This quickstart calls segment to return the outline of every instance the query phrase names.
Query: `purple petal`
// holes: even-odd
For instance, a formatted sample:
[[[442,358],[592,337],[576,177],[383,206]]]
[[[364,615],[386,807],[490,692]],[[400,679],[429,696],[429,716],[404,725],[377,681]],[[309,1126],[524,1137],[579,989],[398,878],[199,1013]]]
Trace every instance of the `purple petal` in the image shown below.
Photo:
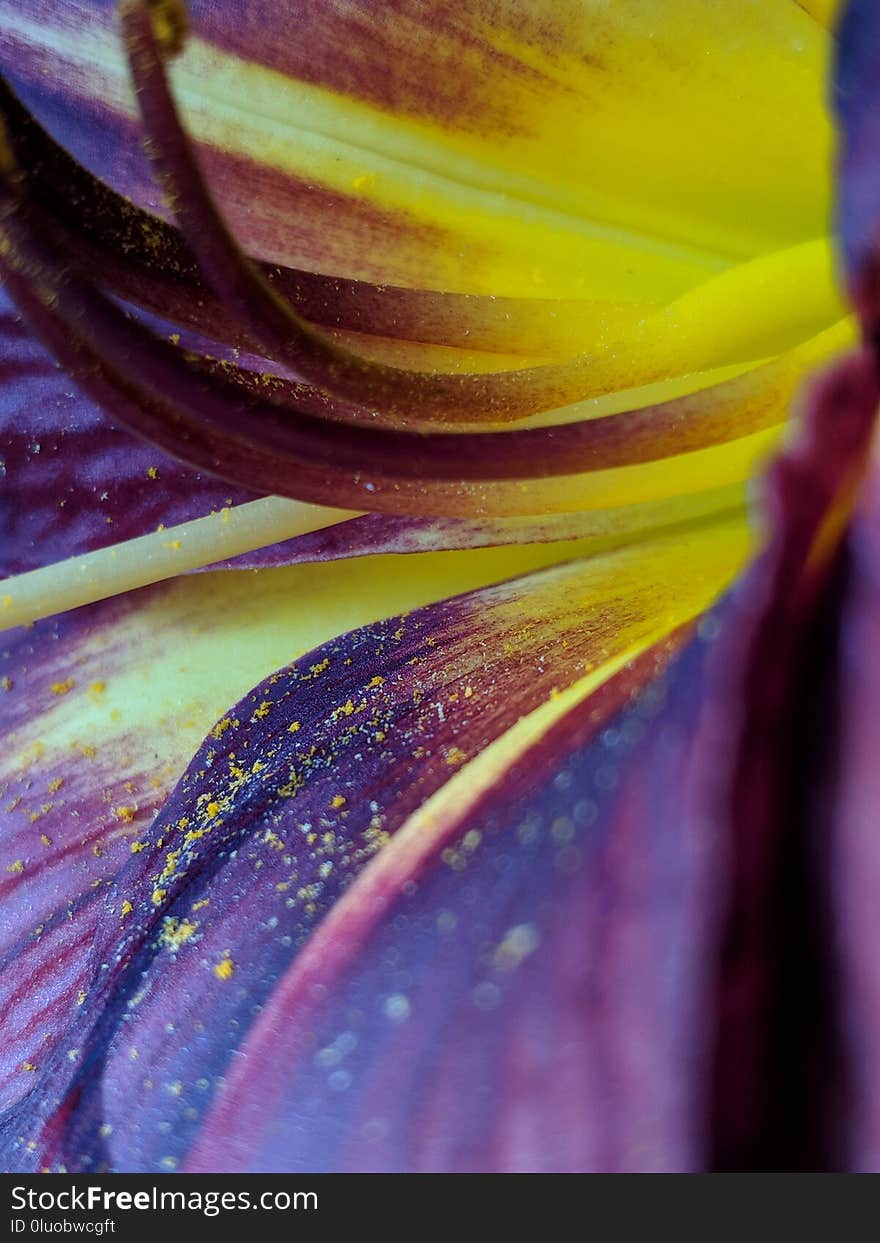
[[[880,255],[880,170],[876,156],[880,150],[880,11],[871,0],[851,0],[844,7],[838,32],[837,55],[833,78],[833,96],[839,123],[839,140],[837,200],[837,227],[847,279],[859,305],[875,321]]]
[[[566,688],[586,678],[581,695],[616,666],[698,612],[714,592],[709,580],[726,557],[735,564],[742,554],[742,530],[736,522],[561,567],[357,631],[271,677],[218,723],[105,903],[82,1015],[73,1014],[62,1043],[85,1051],[90,1069],[81,1079],[60,1045],[43,1059],[41,1089],[10,1119],[9,1161],[28,1164],[27,1142],[36,1145],[33,1161],[86,1169],[90,1160],[125,1169],[163,1169],[182,1159],[239,1043],[305,939],[377,850],[434,791],[451,783],[497,737],[519,729],[518,720],[539,708],[555,714],[565,707]],[[72,1092],[80,1099],[51,1155],[45,1131]],[[147,1102],[135,1117],[128,1107],[133,1083]]]
[[[682,808],[679,782],[692,760],[706,645],[699,641],[674,673],[609,722],[608,715],[632,691],[632,675],[579,706],[531,750],[515,758],[496,785],[457,815],[454,805],[415,843],[403,832],[352,886],[280,983],[245,1044],[188,1163],[195,1170],[657,1170],[699,1168],[703,1159],[706,1079],[694,1071],[706,1063],[712,1023],[703,1003],[714,944],[722,860],[716,835],[697,832]]]
[[[0,290],[0,344],[4,382],[0,410],[0,456],[4,501],[0,508],[0,575],[16,574],[126,540],[255,498],[253,493],[188,468],[108,420],[107,416],[83,396],[26,330],[4,292]],[[220,565],[238,569],[276,566],[395,552],[412,553],[495,545],[582,539],[618,539],[734,507],[741,502],[738,489],[728,488],[660,502],[572,514],[554,514],[522,519],[406,519],[372,514],[249,553]]]
[[[421,823],[421,842],[411,845],[406,828],[344,894],[280,983],[251,1031],[188,1160],[189,1169],[611,1170],[775,1167],[796,1160],[834,1169],[841,1160],[837,1046],[825,1008],[831,984],[820,910],[809,907],[817,882],[804,770],[818,799],[823,790],[821,685],[829,657],[824,610],[835,605],[840,541],[865,462],[880,388],[874,357],[868,350],[839,364],[811,394],[805,434],[772,473],[768,497],[776,529],[766,554],[668,675],[628,711],[596,728],[591,701],[576,708],[530,750],[500,762],[488,788]]]
[[[24,327],[4,292],[0,292],[0,371],[3,375],[0,402],[0,465],[3,499],[0,509],[0,575],[18,573],[153,531],[162,523],[168,526],[201,516],[226,505],[252,499],[254,494],[189,469],[113,424],[75,388]]]
[[[653,530],[737,510],[742,492],[736,485],[666,500],[577,513],[538,515],[524,518],[418,519],[371,513],[222,562],[213,568],[261,568],[393,553],[412,554],[479,547],[549,543],[571,540],[596,540],[596,551],[619,542],[638,539]],[[577,551],[581,554],[586,550],[582,544]]]
[[[877,756],[880,743],[880,663],[880,547],[877,542],[880,519],[880,479],[875,468],[851,536],[852,557],[851,588],[842,620],[840,641],[836,761],[831,788],[836,798],[833,816],[835,834],[829,854],[830,889],[834,924],[835,967],[841,1000],[840,1028],[849,1071],[848,1096],[851,1113],[847,1167],[857,1171],[880,1171],[880,959],[878,955],[878,894],[880,890],[880,857],[877,845],[878,810],[880,803]]]
[[[108,697],[97,673],[110,681],[130,656],[113,641],[114,629],[125,635],[124,622],[136,606],[133,598],[43,622],[7,638],[0,651],[0,715],[5,750],[0,768],[0,808],[4,820],[0,844],[0,1002],[3,1030],[0,1057],[0,1109],[6,1109],[28,1093],[42,1092],[47,1063],[56,1052],[74,1068],[78,1054],[74,1044],[60,1045],[90,985],[89,955],[102,914],[102,890],[130,857],[130,844],[149,823],[169,785],[169,776],[162,772],[167,753],[164,743],[146,748],[122,728],[108,734],[89,719],[88,706]],[[78,701],[84,719],[78,729],[75,708]]]

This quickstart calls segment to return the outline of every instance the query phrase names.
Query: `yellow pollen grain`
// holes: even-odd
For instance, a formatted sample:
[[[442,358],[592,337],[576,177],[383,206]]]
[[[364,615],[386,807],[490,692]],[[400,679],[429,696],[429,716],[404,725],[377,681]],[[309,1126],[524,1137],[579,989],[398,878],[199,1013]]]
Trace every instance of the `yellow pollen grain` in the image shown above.
[[[339,795],[335,795],[331,801],[330,806],[335,809],[338,809],[345,806],[347,799],[343,796]]]
[[[463,763],[467,758],[466,754],[457,746],[453,746],[447,752],[445,756],[445,761],[448,766],[453,767],[457,766]]]
[[[173,875],[182,850],[178,849],[168,853],[164,867],[159,879],[162,881],[168,881]]]
[[[36,1065],[28,1061],[26,1061],[21,1064],[21,1070],[28,1072],[35,1072],[37,1068]]]
[[[195,933],[198,925],[187,919],[179,920],[175,918],[170,918],[166,920],[159,939],[163,945],[172,950],[176,950],[190,939]]]
[[[21,858],[6,866],[6,872],[13,874],[21,874],[24,870],[24,862]]]
[[[163,888],[157,887],[153,891],[151,900],[153,904],[158,906],[163,902],[167,895],[167,890]]]
[[[124,900],[120,909],[120,918],[124,918],[132,912],[134,908],[131,902],[128,899]]]
[[[210,817],[215,817],[221,812],[221,806],[219,802],[215,801],[211,801],[206,805],[205,812]]]
[[[235,968],[234,964],[230,957],[226,956],[219,962],[214,965],[212,969],[215,976],[222,981],[227,981],[233,976]]]
[[[44,846],[48,847],[52,845],[52,841],[46,834],[42,834],[40,838],[41,842]]]
[[[102,680],[97,680],[92,682],[89,688],[90,695],[98,696],[102,695],[106,690],[106,683]]]
[[[50,690],[53,695],[61,696],[65,695],[73,688],[74,684],[73,678],[69,678],[60,682],[51,683]]]
[[[64,783],[64,777],[56,777],[49,782],[48,787],[49,793],[54,794],[61,788]]]
[[[288,732],[293,733],[298,732],[301,728],[301,722],[298,720],[291,723],[288,727]]]
[[[85,991],[79,991],[77,999],[77,1005],[81,1006],[85,1003],[87,995]]]
[[[164,541],[162,546],[167,549],[177,551],[182,547],[182,543],[179,539],[165,542]]]
[[[146,848],[146,844],[142,842],[136,841],[131,843],[130,848],[131,853],[136,854],[141,852]]]
[[[155,466],[151,466],[147,468],[146,474],[149,479],[154,480],[158,477],[158,471]]]
[[[125,823],[130,823],[134,818],[136,812],[136,808],[126,805],[121,805],[114,808],[114,815]]]

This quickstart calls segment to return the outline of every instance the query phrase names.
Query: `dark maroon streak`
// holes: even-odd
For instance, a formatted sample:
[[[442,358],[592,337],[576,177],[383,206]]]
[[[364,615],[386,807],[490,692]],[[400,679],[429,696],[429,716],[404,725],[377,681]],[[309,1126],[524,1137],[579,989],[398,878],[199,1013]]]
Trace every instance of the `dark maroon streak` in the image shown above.
[[[426,484],[430,508],[439,513],[470,482],[539,479],[643,462],[736,438],[778,421],[775,397],[755,400],[750,390],[762,377],[744,376],[742,394],[753,398],[744,411],[731,395],[720,401],[712,391],[617,416],[570,425],[502,433],[424,434],[336,425],[302,414],[279,410],[270,399],[243,402],[241,388],[218,374],[203,374],[190,365],[185,354],[123,314],[64,261],[49,236],[50,226],[26,197],[26,189],[15,173],[3,174],[3,217],[8,250],[3,263],[14,268],[16,297],[27,304],[48,346],[94,398],[130,427],[183,460],[253,489],[351,508],[376,508],[395,513],[424,513]],[[499,512],[522,512],[523,500],[492,506]],[[103,378],[97,383],[96,360]]]
[[[162,449],[222,477],[236,476],[234,480],[258,490],[269,490],[282,493],[286,475],[282,480],[278,460],[242,445],[235,454],[229,441],[223,443],[224,459],[223,464],[215,448],[216,441],[200,429],[187,425],[165,406],[116,371],[78,335],[70,322],[40,301],[19,274],[0,260],[0,271],[11,294],[37,334],[87,396],[113,413],[119,420]]]
[[[164,50],[159,46],[150,5],[142,0],[126,0],[121,9],[121,20],[138,101],[149,144],[148,149],[180,227],[189,241],[205,276],[228,309],[270,357],[289,366],[298,377],[342,399],[370,407],[381,421],[411,420],[416,410],[420,423],[474,420],[474,412],[506,420],[563,405],[584,396],[584,388],[561,391],[559,368],[551,366],[487,375],[445,375],[421,373],[376,363],[345,350],[307,323],[272,287],[242,251],[228,229],[199,171],[196,154],[183,130],[164,69]]]
[[[36,204],[51,217],[68,250],[101,284],[124,299],[227,345],[255,349],[257,344],[227,311],[211,289],[204,284],[190,246],[174,226],[123,198],[79,163],[43,129],[0,76],[0,110],[20,167],[27,168],[29,187]],[[322,326],[390,338],[471,349],[510,352],[508,320],[520,303],[511,299],[371,285],[365,282],[289,268],[252,259],[267,282],[306,319]],[[554,304],[530,298],[530,309],[553,311]],[[550,345],[545,329],[540,344],[545,349]]]

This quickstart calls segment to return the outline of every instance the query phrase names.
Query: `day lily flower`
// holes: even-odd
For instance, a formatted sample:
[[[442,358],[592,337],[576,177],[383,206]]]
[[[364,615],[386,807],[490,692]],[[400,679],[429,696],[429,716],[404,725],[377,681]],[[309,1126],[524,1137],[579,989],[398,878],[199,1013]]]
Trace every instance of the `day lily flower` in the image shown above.
[[[880,17],[854,2],[835,37],[836,5],[813,0],[433,4],[245,3],[1,1],[0,196],[2,510],[0,840],[0,1136],[4,1168],[18,1170],[684,1170],[718,1168],[878,1168],[873,857],[877,486],[869,450],[877,402]],[[833,60],[842,123],[838,203],[847,294],[839,292],[830,228],[833,128],[825,101]],[[774,453],[760,506],[746,500]]]

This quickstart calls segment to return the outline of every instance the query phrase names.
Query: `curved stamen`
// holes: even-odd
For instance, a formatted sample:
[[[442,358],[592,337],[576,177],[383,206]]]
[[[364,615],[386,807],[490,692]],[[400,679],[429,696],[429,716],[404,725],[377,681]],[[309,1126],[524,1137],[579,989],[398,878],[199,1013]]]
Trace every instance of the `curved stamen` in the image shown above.
[[[743,437],[779,422],[804,363],[796,352],[718,387],[664,404],[590,422],[506,432],[420,434],[330,423],[246,394],[222,374],[194,368],[183,351],[159,339],[101,295],[90,282],[66,264],[51,241],[49,226],[28,198],[26,182],[12,170],[9,149],[0,181],[3,257],[13,295],[52,351],[92,397],[135,431],[192,465],[256,489],[351,509],[379,509],[389,513],[455,515],[475,509],[474,485],[496,516],[536,512],[536,496],[526,485],[531,481],[653,461]],[[549,498],[551,510],[589,508],[588,481],[584,478]]]
[[[79,163],[44,130],[0,75],[0,112],[20,167],[26,169],[33,198],[64,236],[66,247],[100,284],[132,303],[225,344],[259,352],[259,343],[245,333],[202,279],[191,249],[176,227],[125,199]],[[532,354],[558,352],[560,323],[570,337],[573,320],[584,318],[583,304],[539,299],[517,299],[372,285],[366,282],[290,268],[252,259],[266,280],[307,319],[324,327],[413,342],[502,353],[512,353],[511,324],[526,329]]]
[[[212,291],[202,283],[194,257],[177,228],[126,201],[79,164],[43,130],[0,77],[0,117],[5,119],[20,167],[27,169],[30,196],[50,218],[65,250],[95,282],[133,303],[206,337],[258,353],[261,347],[227,313]],[[263,264],[259,269],[284,298],[291,299],[308,318],[332,327],[382,336],[487,350],[510,350],[510,325],[518,339],[529,338],[531,354],[547,351],[554,328],[563,325],[554,345],[558,353],[565,339],[573,348],[573,323],[589,313],[582,304],[476,296],[384,287]],[[822,256],[809,246],[782,256],[770,272],[765,261],[750,279],[748,266],[739,273],[716,280],[717,290],[691,306],[692,293],[641,325],[655,345],[642,356],[640,349],[593,354],[590,376],[590,398],[722,361],[710,347],[704,358],[701,322],[719,317],[718,296],[722,298],[723,316],[736,315],[736,306],[762,290],[762,282],[798,280],[822,288]],[[361,408],[334,409],[331,397],[261,372],[258,377],[264,395],[280,406],[293,405],[318,417],[346,422],[381,421]],[[760,308],[728,326],[724,341],[735,341],[760,321],[764,338],[783,346],[773,308],[791,319],[790,303],[762,296]],[[835,316],[820,298],[822,315],[809,300],[798,302],[805,339]],[[696,335],[687,358],[678,346],[657,356],[656,340],[667,340],[671,321],[677,343],[682,318]],[[252,387],[254,373],[224,367],[227,376]],[[560,421],[550,416],[537,416],[543,425]],[[570,407],[563,422],[572,422],[576,407]]]
[[[381,422],[399,424],[399,420],[444,423],[484,421],[504,422],[570,404],[591,394],[590,357],[582,355],[568,362],[490,374],[436,374],[406,370],[372,361],[340,346],[300,316],[263,277],[232,236],[200,172],[195,152],[182,126],[164,68],[164,56],[179,47],[181,24],[169,16],[182,14],[182,6],[163,0],[159,7],[147,0],[123,0],[120,11],[129,62],[152,158],[178,222],[209,282],[236,318],[260,341],[265,354],[289,367],[300,378],[339,398],[370,408]],[[175,30],[175,47],[163,46],[156,27],[160,20],[164,30]]]
[[[2,263],[7,283],[17,302],[49,348],[87,394],[144,437],[187,462],[255,489],[348,508],[376,507],[396,513],[442,513],[467,480],[538,478],[554,473],[574,473],[583,454],[544,432],[537,433],[549,451],[539,463],[530,449],[536,433],[523,433],[529,443],[519,448],[511,435],[427,436],[337,427],[301,414],[283,418],[271,404],[256,397],[246,401],[241,389],[228,384],[222,375],[195,370],[182,353],[122,313],[81,277],[67,267],[41,232],[39,218],[6,171],[0,181]],[[509,512],[527,513],[533,505],[525,498]],[[487,452],[489,439],[500,451]],[[425,505],[427,483],[431,502]]]

